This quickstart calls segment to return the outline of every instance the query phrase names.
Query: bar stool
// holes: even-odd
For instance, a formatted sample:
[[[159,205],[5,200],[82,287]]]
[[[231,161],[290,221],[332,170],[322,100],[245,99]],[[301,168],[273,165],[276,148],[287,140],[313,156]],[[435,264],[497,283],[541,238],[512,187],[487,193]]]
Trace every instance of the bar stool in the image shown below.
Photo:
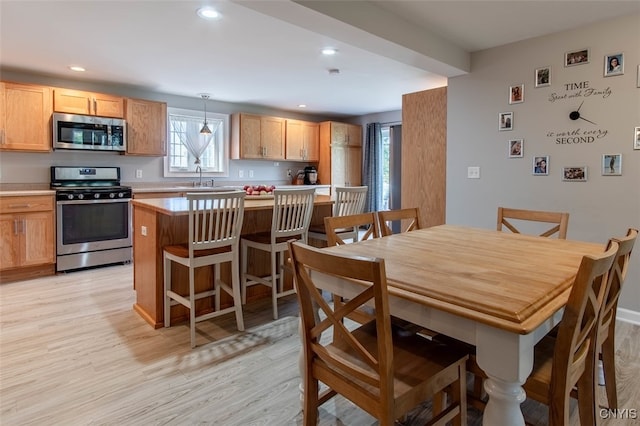
[[[354,215],[363,213],[368,189],[368,186],[355,186],[353,187],[336,187],[336,196],[332,215],[333,217]],[[309,237],[316,240],[328,241],[327,233],[324,225],[314,225],[309,227]],[[337,230],[341,239],[350,238],[354,241],[357,241],[358,237],[353,230]]]
[[[189,207],[189,234],[187,244],[164,246],[164,314],[165,328],[170,326],[171,305],[181,304],[189,309],[190,336],[191,348],[196,346],[195,323],[235,311],[238,331],[244,330],[240,291],[239,266],[239,243],[244,214],[244,191],[234,191],[232,192],[198,193],[186,193]],[[171,280],[171,265],[172,261],[189,268],[189,286],[187,295],[181,295],[173,288]],[[216,264],[213,289],[195,294],[195,268]],[[215,311],[197,316],[195,301],[206,297],[214,297]],[[231,262],[231,287],[220,279],[220,263]],[[221,289],[233,297],[234,303],[231,307],[220,310],[220,293]]]
[[[307,243],[308,231],[313,209],[315,188],[309,189],[274,189],[274,204],[271,231],[252,234],[243,236],[241,241],[242,259],[242,273],[241,280],[242,302],[246,304],[246,295],[247,287],[259,284],[271,287],[272,291],[273,319],[277,319],[277,299],[295,293],[295,289],[284,290],[284,276],[283,272],[284,252],[288,250],[287,241],[295,238]],[[249,247],[270,253],[270,275],[264,276],[257,276],[248,272],[248,251]]]

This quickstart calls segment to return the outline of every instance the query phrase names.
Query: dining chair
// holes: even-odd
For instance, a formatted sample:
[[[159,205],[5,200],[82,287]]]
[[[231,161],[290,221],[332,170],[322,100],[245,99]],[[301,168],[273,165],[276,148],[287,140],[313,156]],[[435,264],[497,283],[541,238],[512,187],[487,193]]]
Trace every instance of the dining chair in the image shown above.
[[[416,207],[413,208],[408,208],[384,211],[377,212],[381,234],[382,237],[394,234],[393,233],[393,223],[400,222],[400,233],[406,232],[421,228],[420,221],[420,210]]]
[[[363,212],[364,210],[368,188],[367,186],[355,186],[351,187],[336,187],[336,195],[332,215],[334,217],[355,215]],[[327,233],[323,224],[319,224],[310,226],[309,233],[310,238],[323,241],[327,241]],[[343,238],[348,238],[357,239],[357,235],[352,231],[346,230],[340,233]]]
[[[617,256],[610,273],[608,290],[603,303],[598,322],[598,337],[599,359],[602,363],[602,367],[604,374],[604,383],[606,392],[608,407],[611,409],[618,409],[617,388],[615,366],[615,332],[618,300],[620,296],[623,284],[625,280],[629,264],[631,254],[638,235],[638,230],[630,228],[625,237],[612,239],[619,244],[619,248]]]
[[[374,212],[369,212],[345,216],[336,216],[324,218],[327,241],[329,247],[371,239],[380,237],[377,218]],[[359,323],[364,323],[370,321],[374,315],[373,310],[369,307],[363,307],[352,312],[349,318]],[[334,310],[344,304],[344,297],[333,295]],[[358,231],[362,228],[366,230]],[[352,235],[356,236],[355,240]]]
[[[179,245],[170,245],[163,247],[164,259],[164,323],[166,328],[171,325],[171,305],[181,304],[189,309],[190,343],[193,349],[196,345],[195,327],[197,322],[235,312],[238,331],[244,331],[244,326],[240,293],[239,262],[239,244],[244,215],[244,190],[227,192],[187,193],[189,229],[187,242]],[[195,268],[216,264],[212,290],[195,292]],[[175,289],[172,280],[172,262],[188,267],[188,294],[182,294]],[[214,297],[214,311],[198,315],[196,311],[196,301],[207,297]],[[220,264],[231,261],[231,287],[220,279]],[[220,301],[221,289],[233,297],[233,306],[220,310]]]
[[[524,227],[523,223],[532,222],[536,222],[554,224],[555,226],[540,233],[540,236],[549,237],[557,233],[559,239],[566,239],[569,217],[569,213],[563,212],[558,212],[540,211],[508,208],[502,207],[498,207],[497,220],[497,230],[502,231],[504,227],[515,233],[521,233],[520,228]]]
[[[433,424],[443,425],[451,421],[456,425],[466,425],[465,363],[467,358],[465,353],[417,335],[401,336],[392,333],[384,259],[355,256],[341,256],[297,242],[289,242],[301,315],[304,364],[304,425],[317,425],[319,407],[338,393],[376,418],[380,425],[387,426],[427,399],[434,398]],[[361,285],[361,291],[337,311],[324,299],[314,280],[315,274],[327,274],[336,278],[355,281]],[[346,326],[343,321],[348,314],[366,303],[374,303],[376,315],[372,321],[354,328]],[[449,403],[445,406],[444,391],[451,397]],[[320,392],[319,382],[323,383],[329,388]],[[323,320],[317,315],[316,308],[321,311]],[[329,334],[333,334],[334,339],[325,339]]]
[[[378,223],[374,212],[353,214],[353,215],[324,217],[325,228],[328,246],[342,245],[348,242],[354,242],[363,241],[372,238],[378,238],[380,235]]]
[[[532,372],[523,386],[527,397],[549,406],[548,422],[549,426],[564,426],[569,424],[570,397],[577,397],[580,420],[580,424],[589,425],[595,424],[596,408],[595,371],[598,349],[597,342],[599,317],[610,282],[609,278],[612,270],[612,265],[620,260],[619,244],[611,238],[603,254],[583,257],[555,336],[550,333],[536,344],[534,351],[534,363]],[[467,369],[477,378],[487,379],[486,375],[477,364],[475,352],[471,350]],[[485,402],[476,400],[472,393],[471,404],[483,410]],[[447,339],[443,341],[452,344]]]
[[[277,319],[278,299],[294,293],[295,288],[284,290],[284,254],[287,250],[287,240],[294,238],[299,239],[306,243],[313,209],[315,188],[307,189],[277,189],[273,191],[274,197],[271,230],[242,236],[241,243],[242,258],[241,263],[241,281],[242,303],[246,303],[247,287],[255,285],[263,285],[271,288],[272,296],[273,318]],[[264,251],[270,254],[270,275],[260,276],[248,273],[248,248]]]

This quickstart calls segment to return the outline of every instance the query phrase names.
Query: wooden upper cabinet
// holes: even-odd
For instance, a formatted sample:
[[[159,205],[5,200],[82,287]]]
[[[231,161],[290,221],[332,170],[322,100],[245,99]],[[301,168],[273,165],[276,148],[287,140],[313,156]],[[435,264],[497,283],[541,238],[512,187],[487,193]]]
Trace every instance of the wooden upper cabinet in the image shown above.
[[[318,179],[321,184],[331,184],[333,189],[336,186],[360,186],[362,181],[362,126],[330,121],[320,123],[320,149],[318,169]]]
[[[126,153],[129,155],[138,155],[161,156],[166,155],[167,143],[167,104],[163,102],[159,102],[136,99],[126,99],[125,104],[126,110],[125,117],[127,128],[127,144]]]
[[[319,160],[319,124],[311,122],[296,120],[286,120],[286,159],[290,160],[316,162]]]
[[[33,151],[45,152],[51,151],[52,145],[51,129],[52,99],[51,88],[42,86],[4,82],[0,82],[0,150]]]
[[[62,89],[56,88],[54,91],[54,104],[53,108],[55,112],[90,115],[118,118],[124,118],[124,98],[105,94],[67,89]]]
[[[285,160],[285,119],[276,117],[262,116],[242,113],[232,114],[232,144],[231,155],[232,159],[260,159]]]
[[[362,146],[362,127],[358,125],[354,125],[346,123],[334,122],[328,122],[330,127],[331,141],[332,144],[348,145],[357,146]]]

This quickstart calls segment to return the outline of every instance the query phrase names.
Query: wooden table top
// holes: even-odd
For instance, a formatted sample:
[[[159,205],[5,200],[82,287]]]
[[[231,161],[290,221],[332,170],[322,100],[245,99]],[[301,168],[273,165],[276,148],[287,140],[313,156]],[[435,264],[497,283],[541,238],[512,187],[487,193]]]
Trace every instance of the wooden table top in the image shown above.
[[[390,294],[519,334],[528,334],[565,305],[583,255],[601,253],[604,249],[604,244],[555,239],[451,225],[442,225],[434,227],[326,249],[337,253],[384,258]]]
[[[150,209],[169,216],[188,215],[188,205],[186,197],[177,197],[175,198],[163,198],[133,199],[131,205]],[[269,210],[273,209],[274,202],[273,198],[267,199],[252,199],[246,196],[245,201],[245,211],[258,210]],[[330,196],[324,195],[315,195],[314,205],[334,204]]]

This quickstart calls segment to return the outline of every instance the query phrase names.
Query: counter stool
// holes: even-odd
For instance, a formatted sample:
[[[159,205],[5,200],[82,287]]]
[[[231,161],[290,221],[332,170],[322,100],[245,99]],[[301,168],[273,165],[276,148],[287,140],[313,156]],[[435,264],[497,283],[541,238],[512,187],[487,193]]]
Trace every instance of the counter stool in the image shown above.
[[[335,201],[332,214],[333,217],[348,216],[363,213],[368,189],[368,186],[356,186],[352,187],[335,187],[336,192]],[[328,241],[327,233],[324,224],[310,226],[309,231],[309,237],[317,240]],[[354,241],[358,241],[357,229],[336,230],[341,239],[350,238]]]
[[[284,253],[287,249],[287,241],[291,239],[298,239],[307,242],[307,236],[313,209],[315,188],[310,189],[288,189],[274,190],[274,204],[271,231],[257,233],[243,236],[241,241],[242,257],[242,275],[241,280],[242,302],[246,304],[246,295],[247,287],[258,284],[271,287],[272,291],[273,319],[277,319],[277,299],[294,293],[296,289],[284,290],[283,258]],[[249,247],[270,253],[270,275],[261,277],[248,273],[248,251]]]
[[[234,191],[230,192],[200,193],[187,193],[186,197],[189,205],[189,234],[187,244],[164,246],[164,314],[165,328],[170,326],[171,305],[181,304],[189,309],[190,335],[191,348],[196,346],[195,323],[235,311],[238,331],[244,330],[240,291],[239,266],[239,244],[244,215],[245,191]],[[187,295],[178,294],[172,285],[171,278],[171,262],[175,262],[189,268],[189,286]],[[216,264],[213,289],[195,294],[195,268]],[[195,301],[206,297],[214,297],[215,311],[197,316]],[[231,262],[231,287],[220,279],[220,263]],[[221,289],[233,297],[234,303],[231,307],[220,310],[220,293]]]

